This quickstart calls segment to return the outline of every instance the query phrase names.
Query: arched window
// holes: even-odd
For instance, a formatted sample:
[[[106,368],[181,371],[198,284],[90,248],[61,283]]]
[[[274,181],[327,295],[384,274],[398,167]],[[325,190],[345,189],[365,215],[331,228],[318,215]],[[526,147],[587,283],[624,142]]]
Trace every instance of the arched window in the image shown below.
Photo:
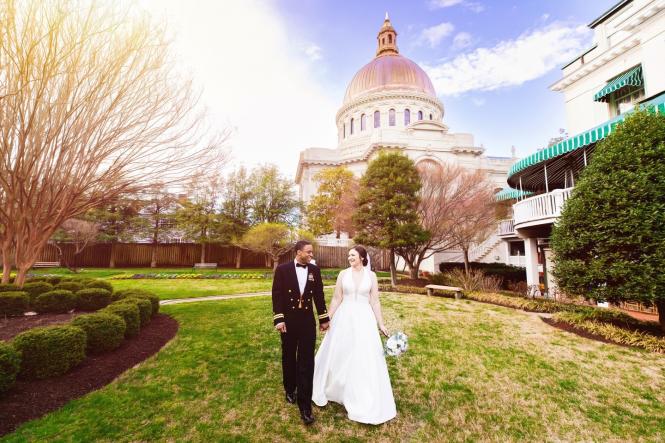
[[[429,116],[429,120],[433,120],[433,116],[430,112]]]
[[[395,126],[395,109],[390,109],[389,112],[389,126]]]
[[[422,111],[418,111],[418,119],[419,121],[423,120],[423,113]]]
[[[343,125],[343,129],[342,134],[344,139],[346,136],[346,128],[344,123]]]
[[[385,44],[385,38],[382,38],[382,44]]]
[[[409,109],[405,109],[404,114],[404,125],[407,126],[410,124],[410,111]]]
[[[367,115],[363,114],[361,116],[361,131],[367,130],[366,129],[366,116]]]
[[[380,126],[380,113],[378,110],[374,112],[374,128],[379,128]]]
[[[392,44],[392,35],[390,34],[388,35],[389,43],[390,44]]]
[[[351,118],[350,123],[350,135],[353,135],[354,131],[354,120],[355,119]]]

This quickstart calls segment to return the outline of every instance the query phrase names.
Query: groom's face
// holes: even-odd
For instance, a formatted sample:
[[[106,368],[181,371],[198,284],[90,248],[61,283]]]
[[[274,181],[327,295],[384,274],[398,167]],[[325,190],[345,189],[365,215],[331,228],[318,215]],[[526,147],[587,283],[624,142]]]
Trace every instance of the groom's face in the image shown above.
[[[313,246],[311,245],[305,245],[302,250],[300,250],[296,251],[296,257],[299,262],[303,264],[307,264],[308,263],[312,260],[313,256]]]

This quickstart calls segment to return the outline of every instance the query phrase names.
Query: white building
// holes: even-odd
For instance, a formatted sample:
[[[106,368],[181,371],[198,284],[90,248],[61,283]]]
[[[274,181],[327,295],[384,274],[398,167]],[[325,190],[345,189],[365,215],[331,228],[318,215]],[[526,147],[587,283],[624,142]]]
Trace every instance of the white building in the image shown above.
[[[630,110],[637,105],[654,105],[657,111],[665,113],[665,0],[623,0],[588,25],[594,32],[594,43],[592,47],[563,67],[563,78],[550,87],[554,91],[563,93],[566,105],[568,132],[575,135],[520,160],[511,167],[507,182],[513,188],[500,192],[498,199],[514,198],[513,219],[500,222],[499,233],[509,247],[523,239],[528,284],[551,290],[557,286],[550,273],[553,265],[549,241],[552,226],[556,222],[580,172],[592,158],[596,143],[609,135]],[[527,192],[535,195],[526,197]]]
[[[475,145],[473,135],[462,133],[451,133],[444,123],[444,108],[428,76],[417,64],[400,54],[397,45],[397,34],[387,15],[377,37],[378,45],[376,56],[356,73],[347,88],[342,105],[337,113],[338,145],[336,149],[320,148],[311,148],[301,151],[295,181],[299,185],[300,197],[306,204],[317,191],[317,184],[313,178],[322,168],[344,166],[360,178],[369,163],[382,149],[398,150],[412,159],[417,165],[422,162],[458,165],[472,171],[483,170],[499,189],[504,187],[508,169],[515,159],[484,156],[484,147]],[[504,251],[498,236],[493,236],[471,253],[471,260],[501,260],[506,257],[495,258]],[[442,254],[424,263],[420,269],[432,272],[438,269],[438,263],[445,258]],[[334,239],[323,239],[322,243],[334,244]],[[339,244],[347,242],[345,237]]]

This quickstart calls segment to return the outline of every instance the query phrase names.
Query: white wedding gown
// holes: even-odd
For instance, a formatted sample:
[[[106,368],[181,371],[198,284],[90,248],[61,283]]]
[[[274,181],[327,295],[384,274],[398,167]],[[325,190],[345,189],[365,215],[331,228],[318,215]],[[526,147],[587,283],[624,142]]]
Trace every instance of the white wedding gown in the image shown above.
[[[396,417],[396,408],[386,363],[374,313],[369,302],[372,279],[371,271],[365,269],[360,285],[356,289],[350,268],[343,271],[342,282],[343,300],[334,313],[330,328],[324,337],[315,357],[315,364],[312,399],[317,406],[325,406],[329,400],[344,405],[351,420],[368,424],[380,424]]]

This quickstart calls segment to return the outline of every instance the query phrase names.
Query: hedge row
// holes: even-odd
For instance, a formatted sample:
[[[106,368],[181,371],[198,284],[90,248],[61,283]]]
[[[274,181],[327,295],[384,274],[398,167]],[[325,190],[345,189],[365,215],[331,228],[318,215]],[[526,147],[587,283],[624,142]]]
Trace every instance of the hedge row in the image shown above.
[[[108,305],[112,300],[113,287],[109,282],[101,280],[62,281],[57,277],[58,282],[54,284],[43,280],[32,280],[27,282],[22,289],[10,284],[0,285],[0,317],[7,316],[19,316],[30,310],[34,310],[39,313],[63,313],[75,309],[87,311],[95,311]],[[27,305],[25,301],[27,296]]]
[[[72,320],[69,324],[34,328],[19,334],[9,343],[0,342],[0,392],[6,391],[13,385],[17,376],[27,379],[42,379],[62,375],[77,365],[88,355],[104,353],[119,347],[124,339],[138,335],[140,327],[147,325],[153,315],[157,313],[158,309],[153,309],[153,301],[158,299],[156,295],[147,291],[131,291],[124,291],[119,300],[115,301],[99,312],[79,316]],[[96,290],[106,292],[109,298],[108,291],[101,289]],[[70,291],[50,291],[66,293]]]
[[[208,273],[204,274],[200,273],[184,273],[180,274],[174,273],[127,273],[114,275],[109,279],[116,280],[139,279],[244,279],[248,280],[257,279],[273,279],[273,273],[248,273]],[[322,273],[322,279],[333,280],[337,278],[338,273]]]

